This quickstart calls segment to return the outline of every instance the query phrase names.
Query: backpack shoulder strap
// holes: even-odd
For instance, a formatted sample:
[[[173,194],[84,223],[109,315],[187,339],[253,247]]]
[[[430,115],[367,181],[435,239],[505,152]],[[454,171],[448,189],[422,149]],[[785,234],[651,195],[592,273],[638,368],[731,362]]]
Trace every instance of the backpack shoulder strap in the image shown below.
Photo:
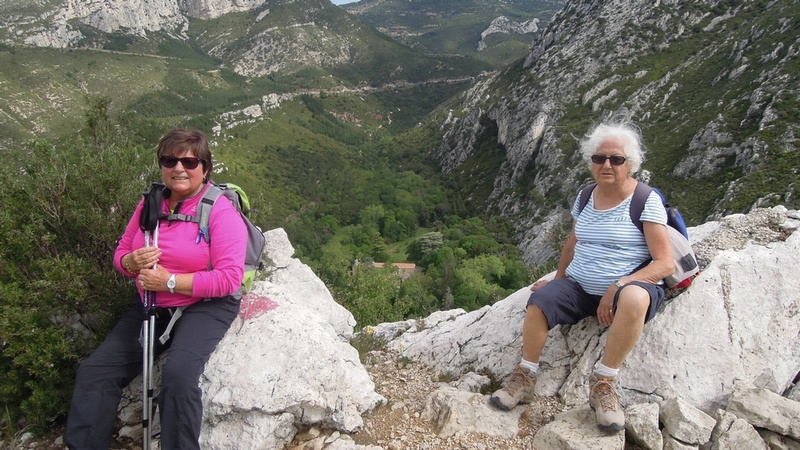
[[[196,223],[200,220],[195,216],[193,216],[180,213],[171,213],[165,217],[169,221],[194,222]]]
[[[206,191],[198,204],[196,215],[199,229],[199,232],[196,243],[202,238],[208,243],[210,243],[209,225],[211,208],[212,208],[216,201],[222,194],[222,190],[213,185]]]
[[[578,213],[580,214],[585,207],[587,205],[593,191],[597,185],[597,183],[591,183],[591,184],[582,189],[579,196],[579,204]]]
[[[653,190],[653,188],[642,182],[638,182],[632,197],[629,209],[629,213],[633,223],[643,233],[643,224],[641,220],[641,216],[647,199]],[[592,183],[581,190],[579,201],[579,213],[583,210],[588,203],[589,200],[593,191],[597,185],[596,183]]]
[[[643,224],[641,220],[641,215],[644,209],[646,201],[653,189],[653,188],[642,182],[638,182],[631,201],[629,211],[631,219],[638,229],[643,233]]]
[[[221,194],[221,190],[215,186],[213,184],[205,193],[198,204],[197,213],[196,215],[191,215],[180,213],[171,213],[162,217],[163,218],[169,221],[177,221],[199,223],[203,222],[207,228],[208,224],[208,212],[202,213],[209,208],[208,207],[213,206],[214,202],[218,199]],[[201,218],[205,215],[205,219]]]

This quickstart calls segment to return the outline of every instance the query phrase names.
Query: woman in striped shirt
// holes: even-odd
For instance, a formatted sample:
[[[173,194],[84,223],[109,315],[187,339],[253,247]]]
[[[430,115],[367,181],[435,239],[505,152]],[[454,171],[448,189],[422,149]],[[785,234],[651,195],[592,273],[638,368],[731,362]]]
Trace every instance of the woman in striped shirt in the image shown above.
[[[642,165],[644,150],[639,132],[631,123],[601,124],[590,131],[581,143],[581,152],[590,169],[596,185],[586,206],[582,209],[577,198],[572,208],[573,222],[572,230],[562,250],[556,275],[552,281],[541,280],[531,286],[532,294],[528,302],[523,327],[523,357],[516,369],[506,381],[504,388],[492,394],[491,402],[500,409],[509,410],[519,403],[532,400],[539,359],[550,328],[560,324],[574,324],[589,316],[596,316],[599,322],[610,327],[603,356],[590,378],[590,406],[595,410],[598,426],[605,431],[617,432],[624,429],[624,414],[619,404],[615,390],[615,379],[622,363],[641,335],[645,323],[655,315],[665,296],[661,280],[674,272],[674,266],[666,226],[667,218],[665,209],[658,194],[652,192],[645,203],[641,218],[643,229],[639,230],[630,217],[629,208],[638,181],[632,177]]]

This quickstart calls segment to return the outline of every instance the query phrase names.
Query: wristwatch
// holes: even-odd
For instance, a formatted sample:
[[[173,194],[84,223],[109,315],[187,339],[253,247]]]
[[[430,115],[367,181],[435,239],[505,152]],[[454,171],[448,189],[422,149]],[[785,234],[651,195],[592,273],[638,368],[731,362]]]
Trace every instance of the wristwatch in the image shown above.
[[[176,274],[171,274],[166,284],[167,288],[168,288],[170,293],[174,293],[174,290],[176,286]]]
[[[622,288],[624,285],[625,284],[621,283],[621,279],[620,281],[619,279],[615,281],[614,284],[618,289]]]

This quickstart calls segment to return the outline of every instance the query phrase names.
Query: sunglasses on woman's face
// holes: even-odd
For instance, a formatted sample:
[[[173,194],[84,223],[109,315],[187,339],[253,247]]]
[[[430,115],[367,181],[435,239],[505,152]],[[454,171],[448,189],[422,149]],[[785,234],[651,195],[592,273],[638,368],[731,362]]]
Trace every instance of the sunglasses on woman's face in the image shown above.
[[[167,156],[163,156],[159,158],[160,166],[167,168],[174,168],[179,161],[185,169],[191,170],[196,169],[201,161],[199,158],[193,157],[184,157],[178,158]]]
[[[623,156],[618,155],[608,156],[595,154],[591,156],[591,161],[596,164],[601,165],[605,164],[605,160],[609,160],[612,166],[619,166],[624,164],[627,158]]]

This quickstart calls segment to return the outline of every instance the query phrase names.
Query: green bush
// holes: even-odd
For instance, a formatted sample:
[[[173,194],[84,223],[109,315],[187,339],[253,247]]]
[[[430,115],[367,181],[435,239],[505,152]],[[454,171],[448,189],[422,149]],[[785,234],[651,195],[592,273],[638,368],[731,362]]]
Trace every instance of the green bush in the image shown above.
[[[64,414],[69,403],[76,366],[80,358],[102,338],[130,298],[131,288],[113,268],[111,261],[115,245],[146,185],[158,177],[152,151],[134,143],[136,139],[108,116],[109,99],[97,99],[90,105],[83,132],[60,142],[33,141],[4,155],[0,178],[4,189],[0,190],[0,321],[0,400],[6,409],[6,418],[42,433],[51,420]]]

